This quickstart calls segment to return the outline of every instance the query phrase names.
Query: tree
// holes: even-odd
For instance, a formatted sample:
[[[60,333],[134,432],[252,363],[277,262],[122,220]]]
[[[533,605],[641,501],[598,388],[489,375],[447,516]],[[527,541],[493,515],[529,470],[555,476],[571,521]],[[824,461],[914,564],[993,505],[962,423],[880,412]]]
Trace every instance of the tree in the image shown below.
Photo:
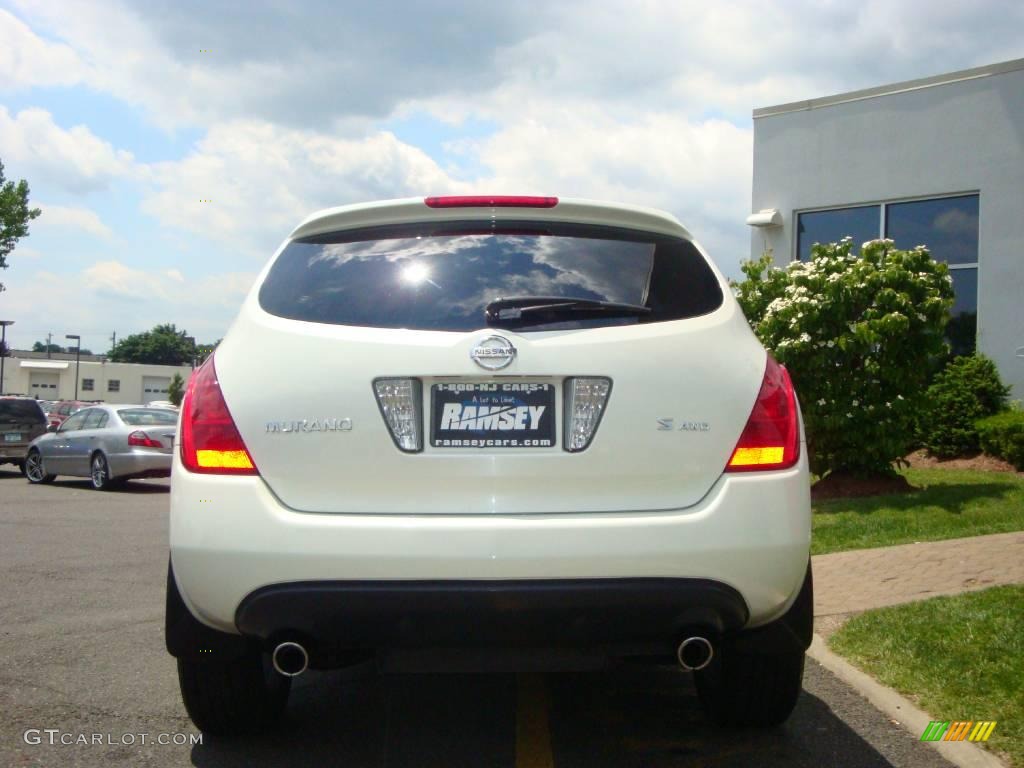
[[[214,351],[221,341],[223,339],[218,339],[216,342],[196,345],[196,366],[201,365]]]
[[[184,395],[184,381],[180,374],[176,372],[169,383],[168,390],[168,399],[176,406],[180,406]]]
[[[156,325],[151,331],[131,335],[119,341],[110,352],[109,359],[113,362],[123,362],[168,365],[180,365],[191,362],[194,352],[194,345],[186,339],[188,332],[177,330],[174,324]]]
[[[37,352],[65,353],[66,349],[56,344],[45,344],[40,341],[36,341],[33,345],[32,351]]]
[[[40,208],[29,208],[29,185],[24,179],[17,182],[5,180],[3,164],[0,160],[0,269],[8,268],[6,258],[13,250],[19,239],[29,234],[28,222],[40,215]]]
[[[810,262],[792,262],[784,268],[772,267],[771,255],[742,264],[747,280],[733,285],[737,298],[757,336],[789,370],[800,399],[806,428],[811,469],[815,474],[893,475],[893,462],[905,455],[911,446],[932,362],[947,352],[944,333],[953,301],[952,282],[945,264],[935,262],[923,245],[908,251],[895,249],[892,239],[865,242],[858,257],[851,253],[852,241],[847,237],[838,243],[813,246]]]

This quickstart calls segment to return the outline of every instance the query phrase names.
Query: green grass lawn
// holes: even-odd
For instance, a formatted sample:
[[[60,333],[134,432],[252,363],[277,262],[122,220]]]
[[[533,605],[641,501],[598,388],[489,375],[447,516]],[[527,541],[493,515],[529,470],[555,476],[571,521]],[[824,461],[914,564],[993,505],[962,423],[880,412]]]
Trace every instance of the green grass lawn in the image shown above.
[[[922,489],[913,493],[850,499],[835,499],[814,503],[812,555],[838,551],[1024,530],[1024,478],[1010,473],[938,469],[908,469],[903,472],[911,484]]]
[[[1014,766],[1024,767],[1024,585],[1015,585],[870,611],[852,618],[829,641],[833,649],[884,683],[910,697],[936,720],[994,720],[998,722],[987,746],[1008,753]]]

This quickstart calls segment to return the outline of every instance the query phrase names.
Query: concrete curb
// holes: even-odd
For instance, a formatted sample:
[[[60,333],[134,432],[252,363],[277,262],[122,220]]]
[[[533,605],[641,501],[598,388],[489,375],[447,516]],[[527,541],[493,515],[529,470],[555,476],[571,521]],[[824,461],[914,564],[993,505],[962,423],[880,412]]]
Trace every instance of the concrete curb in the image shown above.
[[[831,651],[821,636],[815,633],[807,654],[817,662],[853,688],[878,709],[919,738],[933,718],[898,693],[880,683]],[[1007,768],[1006,764],[992,754],[969,742],[941,742],[925,742],[933,747],[948,761],[961,768]]]

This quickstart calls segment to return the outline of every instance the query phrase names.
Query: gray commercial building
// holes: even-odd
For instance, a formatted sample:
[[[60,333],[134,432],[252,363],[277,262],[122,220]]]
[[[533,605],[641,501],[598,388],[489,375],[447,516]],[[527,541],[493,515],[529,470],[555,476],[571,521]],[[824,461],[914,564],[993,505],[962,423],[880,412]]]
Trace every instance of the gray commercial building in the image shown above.
[[[956,352],[976,348],[993,359],[1016,399],[1024,398],[1024,63],[1022,59],[944,75],[755,110],[751,256],[758,257],[769,248],[778,263],[808,257],[813,242],[830,242],[850,234],[856,243],[888,236],[902,249],[927,244],[935,258],[949,263],[957,297],[948,334]]]

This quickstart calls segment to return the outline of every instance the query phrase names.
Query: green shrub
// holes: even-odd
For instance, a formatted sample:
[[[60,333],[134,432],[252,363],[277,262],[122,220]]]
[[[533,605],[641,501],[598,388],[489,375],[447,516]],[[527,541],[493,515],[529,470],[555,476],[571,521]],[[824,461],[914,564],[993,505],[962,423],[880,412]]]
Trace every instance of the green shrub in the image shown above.
[[[926,404],[922,411],[919,434],[922,443],[931,454],[941,457],[954,457],[976,452],[980,449],[975,422],[1005,409],[1010,387],[1003,386],[996,365],[987,357],[978,354],[955,358],[935,378],[926,395]]]
[[[985,452],[998,457],[1012,464],[1016,469],[1024,471],[1024,411],[1010,410],[978,421],[976,425],[981,447]]]
[[[918,410],[928,383],[929,362],[947,350],[943,336],[953,298],[952,282],[945,264],[934,261],[924,246],[905,251],[895,248],[892,239],[864,242],[859,255],[853,255],[850,238],[835,243],[813,246],[810,262],[791,262],[783,268],[774,267],[770,256],[742,264],[747,280],[733,285],[737,298],[757,336],[789,370],[802,403],[812,472],[819,475],[837,471],[861,474],[892,474],[892,462],[906,454],[914,440]]]

